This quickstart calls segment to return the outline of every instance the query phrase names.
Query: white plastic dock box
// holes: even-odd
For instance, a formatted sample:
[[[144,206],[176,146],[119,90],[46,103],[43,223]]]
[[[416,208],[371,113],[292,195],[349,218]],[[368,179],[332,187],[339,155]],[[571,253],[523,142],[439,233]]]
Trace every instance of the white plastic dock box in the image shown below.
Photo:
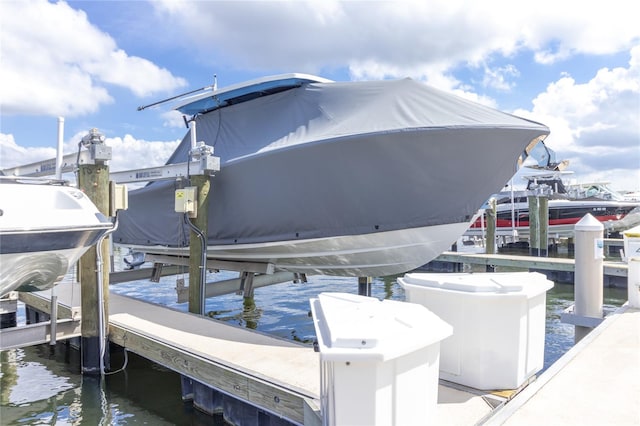
[[[452,333],[452,328],[423,306],[400,301],[384,300],[344,293],[323,293],[310,301],[321,359],[321,408],[324,425],[372,426],[377,425],[415,425],[434,424],[436,419],[438,384],[438,368],[440,341]]]
[[[448,274],[410,273],[397,280],[404,289],[407,301],[421,304],[453,326],[453,335],[441,343],[440,378],[449,381],[482,390],[517,389],[543,367],[544,357],[546,307],[546,292],[554,285],[543,274],[532,272],[514,272],[510,273]]]
[[[627,230],[623,232],[624,256],[626,261],[633,258],[640,258],[640,226],[636,226]]]

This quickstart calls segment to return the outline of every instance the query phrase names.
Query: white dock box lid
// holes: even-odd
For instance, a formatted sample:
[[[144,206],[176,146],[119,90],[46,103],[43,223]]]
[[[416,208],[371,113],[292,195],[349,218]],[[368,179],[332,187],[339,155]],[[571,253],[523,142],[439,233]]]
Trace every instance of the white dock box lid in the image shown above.
[[[516,389],[543,367],[545,334],[546,293],[554,285],[544,274],[532,272],[505,272],[501,273],[467,273],[455,274],[409,273],[398,279],[398,283],[403,287],[407,301],[421,304],[453,326],[454,334],[442,343],[440,350],[440,378],[445,380],[482,390],[503,389]]]
[[[452,327],[423,306],[416,304],[398,301],[386,300],[381,301],[375,298],[343,293],[322,293],[315,299],[311,299],[311,305],[320,352],[323,360],[356,360],[369,359],[384,361],[395,358],[439,342],[452,334]]]
[[[416,424],[437,424],[438,377],[441,341],[452,334],[453,328],[422,305],[399,301],[384,300],[344,293],[322,293],[310,301],[320,354],[321,399],[321,410],[324,423],[328,425],[381,426]]]
[[[448,291],[455,291],[468,293],[509,294],[515,295],[530,294],[538,294],[546,291],[553,287],[553,282],[547,280],[543,274],[535,272],[507,272],[503,273],[422,273],[409,273],[399,280],[400,285],[405,288],[415,286]]]

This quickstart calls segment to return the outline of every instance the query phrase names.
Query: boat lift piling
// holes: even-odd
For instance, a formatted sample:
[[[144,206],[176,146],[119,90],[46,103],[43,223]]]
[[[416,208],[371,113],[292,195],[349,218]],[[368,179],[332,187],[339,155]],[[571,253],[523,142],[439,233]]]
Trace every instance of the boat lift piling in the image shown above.
[[[548,233],[548,200],[547,196],[533,195],[528,196],[529,214],[529,226],[530,230],[529,235],[529,253],[531,256],[546,257],[547,255]]]
[[[491,198],[489,201],[489,207],[486,211],[486,228],[485,251],[488,254],[497,254],[496,239],[497,215],[497,204],[495,198]],[[495,267],[491,265],[486,265],[486,272],[494,272]]]
[[[176,211],[182,211],[189,216],[190,228],[189,285],[188,289],[189,299],[189,312],[205,315],[207,256],[206,252],[208,229],[208,210],[211,186],[211,178],[214,172],[219,170],[219,159],[213,156],[213,147],[208,146],[201,142],[197,142],[195,117],[189,121],[191,145],[190,156],[190,161],[196,161],[205,162],[204,166],[188,176],[194,192],[189,204],[182,204],[178,202],[178,192],[176,192]],[[211,159],[211,164],[207,163]]]
[[[104,337],[107,332],[107,325],[101,316],[108,311],[109,279],[109,268],[97,268],[98,258],[109,259],[109,244],[105,238],[100,246],[94,245],[82,256],[79,262],[79,281],[81,285],[81,310],[82,314],[81,329],[81,369],[83,374],[92,375],[97,375],[102,373],[104,367],[108,368],[109,362],[102,357],[108,357],[108,350],[103,354]],[[80,144],[89,150],[93,162],[78,165],[78,186],[105,216],[109,215],[110,200],[109,167],[106,162],[111,159],[111,148],[104,144],[105,137],[95,129],[91,129],[90,133],[83,138]]]
[[[363,277],[358,277],[358,295],[365,296],[371,296],[372,277],[369,277],[365,276]]]
[[[539,205],[538,201],[539,199],[536,195],[532,195],[527,197],[528,201],[529,215],[529,255],[534,256],[538,256],[540,244],[539,235]]]

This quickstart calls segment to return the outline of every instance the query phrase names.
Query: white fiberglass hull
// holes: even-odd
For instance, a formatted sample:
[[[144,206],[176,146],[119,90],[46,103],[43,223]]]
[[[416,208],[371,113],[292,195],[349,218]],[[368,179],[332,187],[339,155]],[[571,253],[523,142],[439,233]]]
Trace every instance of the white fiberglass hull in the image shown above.
[[[62,250],[53,250],[44,252],[10,253],[0,255],[0,265],[2,265],[2,274],[0,280],[0,294],[5,294],[11,291],[39,291],[48,289],[54,284],[62,280],[72,266],[86,251],[88,247],[81,247]]]
[[[420,267],[451,247],[451,235],[461,235],[469,224],[465,222],[360,235],[345,236],[300,240],[226,246],[208,246],[207,251],[208,258],[228,261],[273,263],[276,270],[298,273],[345,276],[384,276],[402,273]],[[189,247],[183,248],[156,246],[133,246],[132,249],[155,254],[186,256],[189,252]]]
[[[42,180],[3,177],[0,181],[0,259],[0,296],[12,291],[38,291],[47,289],[63,278],[71,266],[112,227],[112,223],[100,213],[90,200],[80,190],[57,183],[52,184]]]

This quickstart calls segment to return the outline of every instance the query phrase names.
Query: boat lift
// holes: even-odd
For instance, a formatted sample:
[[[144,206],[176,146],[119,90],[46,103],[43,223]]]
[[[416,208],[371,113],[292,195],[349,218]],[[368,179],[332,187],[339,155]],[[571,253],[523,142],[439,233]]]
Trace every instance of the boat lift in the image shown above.
[[[206,244],[204,244],[202,260],[199,267],[202,272],[201,301],[200,313],[204,314],[204,305],[206,298],[229,293],[243,294],[244,297],[252,297],[255,288],[288,281],[299,282],[306,282],[306,275],[297,273],[276,272],[273,263],[246,262],[210,259],[206,258]],[[115,215],[116,208],[127,209],[126,183],[137,183],[167,180],[187,179],[191,176],[212,176],[220,170],[220,158],[213,155],[213,148],[201,142],[196,142],[195,120],[189,121],[191,133],[191,161],[182,163],[114,172],[110,172],[111,192],[110,214]],[[1,170],[3,175],[21,177],[44,177],[54,175],[61,179],[63,173],[75,173],[80,165],[96,165],[111,160],[111,148],[104,143],[106,138],[95,128],[90,130],[78,144],[78,153],[62,155],[62,131],[64,120],[60,117],[59,124],[58,154],[56,158],[44,160]],[[31,330],[27,333],[14,333],[9,340],[8,330],[3,331],[1,349],[7,349],[5,342],[12,347],[25,346],[47,342],[55,345],[56,340],[77,337],[79,333],[79,316],[66,320],[55,321],[56,317],[57,298],[52,291],[52,321],[30,325]],[[150,254],[145,256],[145,261],[154,263],[150,279],[157,280],[162,274],[163,265],[185,266],[189,264],[189,259],[177,256]],[[204,278],[206,270],[221,270],[239,271],[239,278],[206,283]],[[178,285],[176,289],[178,302],[185,302],[185,287]],[[62,329],[56,330],[56,323],[60,324]],[[119,277],[118,282],[122,282],[123,278]],[[185,214],[189,214],[188,208]]]
[[[112,184],[112,196],[118,199],[115,203],[125,210],[127,205],[126,190],[125,183],[138,183],[168,180],[186,179],[192,176],[212,176],[220,170],[220,158],[213,155],[213,148],[201,142],[196,142],[195,120],[189,122],[191,133],[191,161],[182,163],[114,172],[110,172],[109,177]],[[246,297],[252,297],[255,288],[288,281],[299,282],[306,282],[306,275],[297,273],[276,272],[272,263],[234,261],[214,259],[207,259],[205,251],[200,267],[203,271],[210,270],[226,270],[239,272],[239,278],[206,283],[202,273],[201,298],[201,312],[204,313],[204,303],[206,298],[231,293],[242,294]],[[78,152],[62,156],[62,128],[65,120],[59,118],[58,153],[56,158],[39,161],[28,164],[4,169],[0,172],[7,176],[34,177],[44,177],[54,175],[61,179],[63,173],[72,173],[77,171],[79,166],[100,164],[111,159],[111,148],[105,144],[105,137],[95,128],[90,130],[78,144]],[[162,274],[162,269],[164,265],[181,266],[188,265],[189,259],[182,256],[147,254],[144,260],[154,264],[151,274],[151,281],[157,281]],[[77,330],[62,334],[56,333],[55,321],[42,323],[46,329],[31,334],[50,336],[44,339],[54,344],[57,338],[77,337]],[[185,302],[185,288],[178,285],[176,289],[178,302]],[[41,343],[43,338],[28,340],[22,345]],[[110,212],[115,215],[116,208],[112,199]],[[52,293],[52,306],[57,305],[55,297]],[[123,282],[125,277],[118,277],[118,282]],[[169,273],[175,273],[176,269],[172,268]],[[20,341],[11,345],[20,345]]]

